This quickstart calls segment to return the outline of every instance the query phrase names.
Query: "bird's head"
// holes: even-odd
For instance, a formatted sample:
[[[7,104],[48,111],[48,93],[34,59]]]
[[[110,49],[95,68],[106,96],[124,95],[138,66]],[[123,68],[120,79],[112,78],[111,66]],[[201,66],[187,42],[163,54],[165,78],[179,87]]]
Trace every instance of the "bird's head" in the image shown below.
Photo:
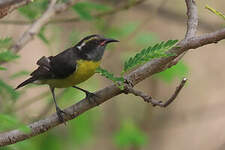
[[[91,35],[84,38],[78,43],[75,45],[76,49],[79,53],[82,58],[83,56],[83,59],[98,61],[102,58],[105,49],[107,44],[114,42],[119,42],[119,41],[114,39],[108,38],[102,37],[104,36],[96,35]]]

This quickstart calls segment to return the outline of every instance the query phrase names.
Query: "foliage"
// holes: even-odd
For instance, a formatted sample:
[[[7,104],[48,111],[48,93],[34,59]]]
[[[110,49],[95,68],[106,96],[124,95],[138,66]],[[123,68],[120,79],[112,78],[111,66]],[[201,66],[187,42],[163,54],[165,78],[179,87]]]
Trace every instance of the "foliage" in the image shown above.
[[[4,67],[1,67],[0,65],[0,70],[8,70]]]
[[[9,50],[9,46],[10,47],[12,42],[11,38],[1,38],[0,41],[0,62],[5,61],[11,61],[19,57],[20,56],[16,55]],[[10,97],[13,101],[14,100],[18,99],[19,94],[18,93],[14,91],[14,89],[0,78],[0,94],[1,94],[0,96],[3,97],[6,95],[10,95]],[[6,68],[0,66],[0,70],[6,70]]]
[[[137,53],[134,57],[130,57],[124,64],[124,68],[121,74],[123,75],[124,73],[129,71],[134,68],[151,60],[152,59],[156,58],[165,57],[171,56],[171,54],[166,53],[168,49],[172,48],[178,41],[179,40],[169,40],[166,42],[161,42],[152,46],[148,47],[147,49],[143,49],[141,52]],[[120,83],[119,88],[123,89],[123,84],[125,80],[122,76],[120,77],[115,77],[113,73],[111,73],[105,69],[99,68],[96,71],[96,72],[105,77],[109,79],[115,83]]]
[[[180,79],[188,75],[188,67],[184,64],[185,63],[181,61],[179,62],[175,65],[168,69],[155,75],[154,77],[156,77],[164,81],[169,83],[176,77],[180,78]]]
[[[128,61],[125,61],[124,66],[123,72],[122,73],[129,71],[134,68],[141,64],[145,63],[151,60],[151,59],[163,57],[171,56],[171,54],[166,53],[166,51],[174,46],[178,41],[179,40],[168,40],[167,42],[163,42],[156,44],[153,46],[148,47],[147,49],[143,49],[141,52],[137,53],[134,57],[130,57]]]
[[[146,144],[147,140],[147,135],[142,131],[141,130],[135,123],[130,120],[128,120],[123,122],[119,130],[115,133],[114,140],[117,146],[122,149],[125,148],[130,148],[135,147],[133,148],[138,148]]]
[[[1,51],[0,54],[0,61],[9,61],[13,60],[17,58],[19,58],[19,56],[15,54],[8,50],[4,50],[6,51]]]
[[[110,10],[110,7],[99,3],[89,2],[78,2],[77,4],[72,7],[75,12],[79,15],[81,19],[88,20],[92,20],[93,18],[91,14],[94,11],[106,11]]]
[[[0,62],[3,61],[10,61],[15,59],[19,57],[20,56],[16,55],[9,50],[10,47],[12,43],[12,39],[10,38],[1,38],[0,41]]]
[[[6,38],[1,38],[0,41],[0,50],[4,50],[9,48],[10,47],[12,43],[12,39],[8,37]]]
[[[103,76],[113,81],[114,83],[119,82],[124,82],[124,78],[120,77],[115,77],[114,74],[109,72],[105,69],[99,67],[98,69],[97,67],[96,73],[98,73]]]
[[[39,0],[32,3],[29,3],[29,5],[27,5],[18,9],[19,13],[23,16],[30,20],[31,21],[33,21],[39,18],[47,8],[49,1],[47,0]],[[49,44],[49,42],[45,35],[44,34],[46,28],[47,27],[43,26],[40,31],[37,35],[45,44]]]
[[[85,146],[98,137],[96,130],[100,128],[102,123],[97,119],[101,118],[96,114],[96,109],[95,109],[83,114],[77,118],[68,122],[67,127],[57,128],[50,131],[46,134],[41,135],[28,140],[11,145],[4,149],[16,149],[20,150],[25,149],[33,150],[42,149],[80,149],[81,146]],[[96,31],[96,29],[107,37],[123,39],[129,38],[128,36],[132,34],[132,38],[131,42],[127,42],[126,44],[131,44],[135,46],[147,47],[148,46],[156,43],[159,38],[154,33],[144,32],[138,32],[136,36],[133,34],[138,27],[139,23],[136,19],[135,22],[127,22],[124,24],[119,24],[116,26],[110,23],[103,18],[94,18],[93,14],[101,12],[110,11],[111,7],[99,3],[83,1],[77,3],[72,9],[78,14],[81,19],[88,21],[92,21],[90,25],[91,30],[90,32]],[[121,123],[121,128],[116,133],[114,137],[115,144],[120,148],[135,147],[141,147],[146,143],[147,137],[145,133],[132,121],[126,121]],[[137,54],[126,61],[127,63],[131,59],[132,64],[126,64],[128,68],[122,72],[125,73],[139,65],[146,63],[148,60],[156,58],[169,56],[172,54],[167,54],[166,52],[169,48],[169,44],[164,50],[163,47],[166,42],[159,43],[154,52],[150,50],[149,54],[145,56],[149,48],[146,48],[145,53],[142,51]],[[31,22],[32,22],[39,18],[47,8],[49,1],[47,0],[37,0],[21,8],[19,8],[19,13]],[[63,94],[57,97],[60,107],[63,108],[81,99],[83,93],[72,88],[69,88],[64,90]],[[18,99],[19,95],[7,82],[7,80],[0,80],[0,98],[7,95],[4,99],[4,102],[9,103],[11,109],[9,110],[13,111],[15,107],[15,101],[8,101],[9,99],[16,100]],[[2,51],[3,55],[2,60],[11,61],[19,57],[8,50],[11,45],[11,38],[0,39],[0,60]],[[48,28],[46,26],[42,27],[38,35],[37,35],[44,43],[49,45],[53,40],[48,36],[55,33],[55,31],[51,30],[53,33],[44,34],[49,30],[57,27],[63,31],[63,36],[54,36],[54,38],[61,38],[66,36],[62,27],[61,23],[60,26],[52,25]],[[21,124],[17,116],[10,115],[5,117],[0,115],[0,122],[7,122],[8,119],[8,125],[6,124],[4,129],[15,128],[15,127],[22,128],[21,130],[28,131],[25,125]],[[97,72],[116,83],[123,83],[125,79],[121,76],[117,77],[112,73],[102,68],[98,68]],[[70,44],[77,42],[83,35],[87,35],[89,31],[82,32],[79,28],[74,28],[73,32],[70,32]],[[28,71],[21,70],[9,75],[9,79],[15,79],[29,74]],[[91,86],[95,87],[97,89],[98,84],[89,82],[84,84],[86,85],[85,89]],[[53,44],[66,45],[59,40]],[[29,121],[35,120],[40,118],[29,118]],[[0,66],[0,71],[7,69]],[[59,2],[66,2],[69,0],[62,0]],[[72,16],[68,16],[68,18],[73,18],[74,16],[70,14]],[[0,107],[6,107],[6,103]],[[52,103],[52,98],[50,95],[49,97]],[[178,67],[179,71],[182,67]],[[138,58],[134,56],[139,55]],[[4,111],[5,109],[0,109]]]
[[[32,21],[40,17],[47,8],[49,1],[47,0],[38,0],[32,3],[27,4],[29,5],[25,5],[25,6],[18,9],[19,13],[23,16]]]
[[[44,31],[45,33],[46,27],[42,27],[40,30],[40,31],[37,35],[44,43],[48,45],[49,43],[49,41],[46,37]]]
[[[222,13],[216,10],[208,5],[207,5],[204,7],[216,15],[224,19],[225,21],[225,15]]]
[[[69,127],[70,131],[71,131],[69,135],[74,143],[80,146],[85,145],[92,139],[94,138],[94,130],[96,127],[95,121],[97,120],[96,117],[97,117],[96,110],[91,110],[91,111],[84,114],[75,119],[70,121]]]
[[[11,61],[19,57],[19,56],[12,53],[9,49],[12,43],[12,39],[8,37],[6,38],[0,38],[0,62]],[[0,70],[6,70],[6,68],[1,66],[0,65]]]

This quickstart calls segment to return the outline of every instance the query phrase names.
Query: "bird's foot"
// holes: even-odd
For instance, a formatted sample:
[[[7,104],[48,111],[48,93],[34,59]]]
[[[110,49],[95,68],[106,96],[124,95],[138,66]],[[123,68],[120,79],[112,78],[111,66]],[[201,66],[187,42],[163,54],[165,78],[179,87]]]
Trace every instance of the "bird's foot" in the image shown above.
[[[66,124],[63,114],[66,115],[68,114],[62,110],[58,107],[56,107],[56,111],[58,118],[61,123],[64,123],[65,126]]]
[[[92,104],[99,105],[100,103],[96,101],[96,98],[99,98],[99,96],[93,93],[86,91],[85,94],[86,94],[86,98],[90,104]]]

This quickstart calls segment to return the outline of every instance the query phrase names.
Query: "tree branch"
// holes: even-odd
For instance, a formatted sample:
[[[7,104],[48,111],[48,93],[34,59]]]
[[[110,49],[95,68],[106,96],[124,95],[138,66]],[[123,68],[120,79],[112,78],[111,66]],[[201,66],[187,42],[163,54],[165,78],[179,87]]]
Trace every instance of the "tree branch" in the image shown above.
[[[196,36],[185,39],[178,43],[175,48],[168,51],[174,54],[174,56],[165,57],[157,59],[154,59],[133,71],[126,76],[126,79],[133,85],[135,85],[152,75],[168,68],[167,64],[174,60],[178,56],[183,53],[191,49],[195,49],[211,43],[216,43],[221,40],[225,39],[225,28],[211,33],[201,35],[196,37]],[[40,120],[29,125],[31,129],[31,133],[24,133],[18,130],[14,130],[3,133],[0,134],[0,146],[3,146],[15,143],[43,133],[56,126],[61,124],[55,112],[54,114],[42,120]],[[67,121],[75,118],[81,114],[96,106],[94,104],[90,104],[87,99],[84,99],[79,102],[63,110],[69,115],[64,116],[64,120]],[[115,96],[119,95],[123,93],[123,91],[113,84],[95,93],[97,95],[96,99],[97,103],[101,104]],[[182,87],[181,85],[170,100],[174,98],[179,92]],[[196,32],[192,28],[188,35],[191,35]]]
[[[171,104],[176,98],[181,90],[184,86],[187,80],[188,79],[184,78],[176,89],[175,91],[169,99],[163,103],[162,101],[157,100],[153,98],[149,95],[144,93],[144,92],[137,90],[133,89],[133,87],[129,87],[129,85],[126,89],[126,93],[127,91],[126,95],[128,93],[134,94],[133,95],[141,97],[145,102],[153,104],[151,105],[153,106],[166,107],[170,105],[168,104]]]
[[[187,18],[188,16],[187,23],[187,28],[184,40],[188,40],[189,38],[194,37],[197,31],[198,21],[198,14],[197,7],[194,0],[185,0],[186,5],[187,9]],[[186,53],[187,52],[185,52],[181,54],[175,59],[168,64],[166,65],[169,67],[173,65],[175,65],[183,58]]]
[[[57,0],[51,0],[48,8],[40,18],[33,23],[33,25],[31,25],[29,29],[24,33],[23,34],[16,43],[16,44],[12,46],[11,51],[15,53],[16,53],[27,43],[31,40],[32,40],[33,36],[37,34],[40,30],[42,26],[46,24],[49,19],[55,14],[55,7]]]
[[[54,112],[54,114],[42,120],[40,120],[29,125],[31,129],[31,133],[26,134],[18,130],[14,130],[3,133],[0,134],[0,146],[12,144],[29,138],[40,134],[47,131],[52,128],[60,124],[57,116]],[[177,56],[172,56],[165,58],[155,59],[149,62],[138,68],[126,76],[128,80],[132,82],[133,86],[150,76],[161,71],[166,70],[165,65],[175,58]],[[191,38],[187,40],[184,40],[179,43],[176,48],[169,50],[177,55],[186,51],[190,49],[195,49],[202,46],[213,43],[216,43],[221,40],[225,39],[225,28],[212,33],[206,34],[196,37]],[[66,121],[73,119],[85,112],[96,106],[94,104],[90,104],[87,99],[84,99],[79,102],[63,110],[70,115],[64,117]],[[123,93],[116,85],[111,85],[95,93],[97,96],[96,101],[101,104],[115,96],[119,95]]]

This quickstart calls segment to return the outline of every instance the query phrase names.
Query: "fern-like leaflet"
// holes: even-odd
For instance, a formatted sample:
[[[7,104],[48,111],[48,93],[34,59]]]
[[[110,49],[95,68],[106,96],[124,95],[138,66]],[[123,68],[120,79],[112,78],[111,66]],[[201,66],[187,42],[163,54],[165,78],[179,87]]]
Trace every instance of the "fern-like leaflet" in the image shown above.
[[[100,75],[105,77],[109,79],[115,83],[119,83],[118,86],[120,89],[123,89],[124,86],[123,86],[125,79],[122,77],[115,77],[114,74],[109,72],[105,69],[99,67],[99,68],[96,69],[96,73],[99,73]]]
[[[151,60],[151,59],[163,57],[167,57],[173,55],[165,52],[173,47],[178,41],[179,40],[168,40],[167,42],[163,42],[156,44],[153,46],[148,47],[147,49],[143,49],[141,52],[137,53],[134,57],[130,57],[127,62],[125,60],[124,67],[122,74],[123,74],[128,71],[129,71],[134,68]]]

